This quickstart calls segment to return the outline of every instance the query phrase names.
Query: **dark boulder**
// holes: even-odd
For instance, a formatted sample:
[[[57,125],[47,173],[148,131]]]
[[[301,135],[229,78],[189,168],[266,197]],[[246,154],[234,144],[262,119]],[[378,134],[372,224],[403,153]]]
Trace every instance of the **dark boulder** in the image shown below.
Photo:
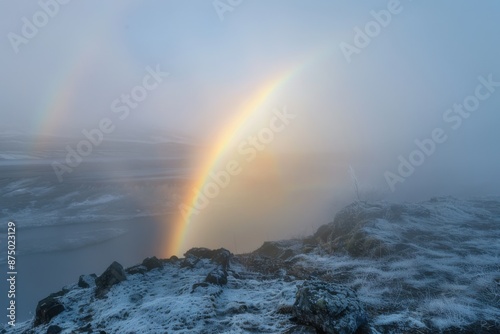
[[[348,288],[341,285],[317,281],[306,281],[298,290],[295,301],[293,313],[299,322],[306,325],[310,325],[327,334],[352,334],[367,323],[367,316],[364,309],[355,292]]]
[[[38,326],[44,324],[48,324],[51,320],[53,318],[65,310],[64,306],[60,303],[59,298],[64,295],[68,291],[64,291],[64,290],[57,293],[52,294],[49,296],[43,299],[37,304],[35,318],[34,322],[34,326]]]
[[[212,250],[205,248],[192,248],[184,254],[186,258],[191,257],[195,257],[199,259],[208,259],[217,264],[222,266],[226,271],[229,267],[229,263],[232,256],[231,252],[226,249],[222,248],[216,250]]]
[[[201,259],[211,259],[215,253],[215,250],[213,250],[206,248],[200,247],[198,248],[192,248],[185,253],[184,256],[186,257],[189,255],[191,255]]]
[[[200,260],[199,258],[191,254],[187,254],[184,256],[186,256],[183,260],[180,265],[180,268],[187,268],[191,269],[195,267],[196,265]]]
[[[126,274],[123,268],[119,263],[115,261],[106,269],[104,273],[95,280],[96,286],[95,294],[97,298],[103,298],[107,293],[111,287],[125,280],[126,280]]]
[[[157,268],[161,268],[163,267],[163,263],[157,258],[154,255],[153,257],[149,257],[143,260],[142,265],[143,266],[149,271]]]
[[[211,261],[219,265],[221,265],[224,270],[228,270],[229,268],[230,260],[232,256],[231,252],[226,249],[222,248],[221,248],[217,250],[216,250],[212,258],[211,257]]]
[[[147,270],[143,265],[137,265],[130,267],[126,269],[125,270],[126,274],[133,275],[140,274],[144,274],[148,271]]]
[[[209,273],[205,279],[205,282],[216,285],[226,285],[227,283],[227,271],[221,268],[215,268]]]
[[[97,275],[93,274],[89,275],[82,275],[79,277],[78,286],[78,287],[83,288],[88,288],[92,286],[95,286],[95,281],[97,277]]]

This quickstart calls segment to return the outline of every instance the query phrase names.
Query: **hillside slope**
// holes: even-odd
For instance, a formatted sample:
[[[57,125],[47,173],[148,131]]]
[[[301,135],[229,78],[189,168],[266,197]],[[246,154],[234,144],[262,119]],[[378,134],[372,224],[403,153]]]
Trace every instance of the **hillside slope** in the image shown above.
[[[338,213],[332,223],[322,226],[312,237],[267,243],[251,254],[234,255],[223,249],[213,251],[201,248],[189,250],[183,259],[172,258],[167,260],[148,258],[142,264],[125,270],[115,262],[100,276],[82,276],[77,284],[69,286],[40,302],[35,319],[17,325],[15,329],[4,327],[3,333],[259,333],[314,333],[319,332],[370,333],[500,333],[500,201],[490,199],[465,201],[452,198],[436,198],[426,202],[405,204],[377,203],[353,203]]]

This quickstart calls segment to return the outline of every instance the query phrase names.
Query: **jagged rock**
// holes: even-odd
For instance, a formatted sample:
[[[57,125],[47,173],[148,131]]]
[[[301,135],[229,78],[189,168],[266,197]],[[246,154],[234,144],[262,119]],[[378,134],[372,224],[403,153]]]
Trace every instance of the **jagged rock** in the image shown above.
[[[65,310],[64,306],[59,302],[58,297],[63,296],[67,291],[65,290],[60,291],[60,292],[52,294],[45,298],[40,301],[37,305],[34,323],[35,327],[40,325],[49,323],[51,320],[53,318]]]
[[[148,271],[147,270],[143,265],[137,265],[130,267],[126,269],[125,270],[126,274],[132,275],[139,274],[144,274]]]
[[[126,274],[121,264],[115,261],[106,269],[104,273],[95,280],[96,286],[95,294],[97,298],[103,298],[107,293],[112,286],[118,284],[126,279]]]
[[[92,274],[90,275],[82,275],[79,277],[78,286],[78,287],[83,288],[88,288],[92,286],[95,286],[95,280],[97,277],[97,275],[96,274]]]
[[[162,268],[163,266],[162,262],[155,256],[151,257],[149,257],[143,260],[142,264],[146,269],[148,271],[152,270],[156,268]]]
[[[219,285],[226,285],[227,283],[227,271],[221,268],[216,268],[209,273],[205,279],[205,282],[212,284]]]
[[[186,252],[184,260],[182,262],[181,261],[180,268],[190,268],[190,269],[194,268],[197,263],[198,263],[200,259],[197,257],[191,254],[187,254]]]
[[[50,326],[49,326],[46,333],[49,334],[57,334],[61,333],[63,329],[60,327],[56,325],[52,325]]]
[[[229,269],[230,260],[232,255],[231,252],[226,249],[222,248],[216,250],[215,253],[211,259],[214,262],[222,266],[222,267],[225,271]]]
[[[216,250],[212,250],[205,248],[193,248],[189,250],[184,254],[186,258],[193,256],[199,259],[209,259],[214,262],[222,266],[226,271],[229,267],[229,263],[232,255],[227,249],[221,248]]]
[[[178,261],[180,259],[176,256],[174,255],[170,257],[169,260],[170,262],[174,263]]]
[[[184,255],[186,258],[188,255],[192,255],[198,258],[205,259],[211,259],[213,256],[215,252],[215,250],[208,249],[208,248],[199,247],[197,248],[192,248],[187,251]]]
[[[347,252],[349,255],[357,257],[378,257],[387,255],[391,252],[389,245],[366,231],[366,227],[372,225],[379,219],[398,219],[402,215],[403,209],[397,205],[392,207],[382,204],[376,203],[356,202],[346,207],[339,212],[332,223],[320,227],[314,235],[314,238],[322,245],[324,249],[332,253]]]
[[[301,324],[310,325],[327,334],[353,334],[362,326],[367,323],[367,316],[362,305],[354,291],[341,285],[319,281],[306,281],[298,290],[295,301],[293,314]]]

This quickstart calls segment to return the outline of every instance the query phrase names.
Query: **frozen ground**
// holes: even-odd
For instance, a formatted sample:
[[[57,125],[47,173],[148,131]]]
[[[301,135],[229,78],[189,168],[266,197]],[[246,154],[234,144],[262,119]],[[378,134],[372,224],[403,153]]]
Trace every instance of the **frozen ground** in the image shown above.
[[[66,310],[51,320],[50,325],[58,325],[67,333],[75,332],[139,333],[283,333],[296,325],[289,315],[297,288],[303,281],[312,278],[346,285],[354,289],[365,306],[369,316],[369,325],[373,333],[500,333],[500,202],[494,199],[464,201],[451,198],[438,198],[416,204],[356,203],[339,212],[333,222],[320,228],[313,236],[303,239],[266,243],[254,253],[233,256],[228,274],[228,284],[222,286],[210,284],[199,285],[215,265],[205,258],[185,267],[186,260],[165,260],[163,267],[142,273],[128,274],[127,279],[112,288],[105,299],[95,299],[93,287],[80,289],[76,284],[68,287],[68,292],[59,299]],[[31,333],[32,322],[28,321],[7,333]],[[34,328],[34,333],[46,333],[48,324]]]
[[[176,263],[168,263],[162,268],[155,269],[144,274],[128,275],[127,280],[116,286],[108,294],[106,299],[95,299],[92,288],[79,288],[76,284],[66,287],[70,291],[60,300],[68,309],[50,323],[65,328],[67,333],[92,324],[91,328],[97,332],[102,329],[109,333],[236,333],[243,332],[274,333],[290,325],[287,315],[275,312],[278,305],[292,305],[298,281],[286,282],[279,278],[263,280],[261,274],[248,272],[237,263],[229,274],[229,284],[223,287],[216,285],[200,286],[193,289],[193,285],[202,282],[213,267],[209,260],[201,260],[192,268],[179,269],[180,261]],[[21,333],[30,328],[31,324],[28,320],[11,333]],[[34,333],[46,333],[48,325],[37,327]]]

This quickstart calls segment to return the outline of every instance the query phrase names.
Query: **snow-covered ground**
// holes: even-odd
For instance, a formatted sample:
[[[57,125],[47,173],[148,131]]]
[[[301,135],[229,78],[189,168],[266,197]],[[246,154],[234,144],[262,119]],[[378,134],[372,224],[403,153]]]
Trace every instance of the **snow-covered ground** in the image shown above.
[[[323,271],[326,279],[341,282],[355,289],[370,312],[373,325],[383,332],[393,327],[417,330],[431,329],[439,332],[450,328],[461,329],[475,323],[482,323],[487,333],[489,327],[496,325],[492,332],[500,329],[500,202],[490,199],[463,201],[452,198],[436,198],[430,201],[414,204],[393,205],[389,203],[366,204],[358,203],[348,207],[338,215],[331,227],[331,234],[319,250],[332,255],[304,254],[293,258],[294,265]],[[344,235],[334,234],[344,231]]]
[[[57,325],[64,329],[63,333],[69,333],[80,328],[85,328],[90,322],[93,331],[104,330],[108,333],[238,333],[246,332],[263,333],[278,333],[281,329],[292,326],[287,315],[278,313],[278,305],[292,305],[298,281],[286,282],[279,278],[263,280],[262,275],[248,272],[238,264],[229,272],[229,283],[223,287],[217,285],[199,286],[193,289],[193,285],[203,282],[207,274],[214,266],[209,260],[203,259],[193,268],[180,268],[181,261],[165,264],[163,268],[157,268],[143,274],[128,275],[127,280],[115,286],[107,295],[107,299],[98,299],[94,297],[94,286],[87,288],[79,288],[76,284],[66,287],[69,291],[61,299],[61,303],[67,307],[65,311],[51,321],[50,325]],[[16,326],[16,330],[9,330],[8,333],[21,333],[31,327],[32,320]],[[48,325],[36,327],[35,333],[46,333]]]
[[[164,261],[164,266],[144,273],[128,274],[126,280],[114,286],[105,299],[95,299],[93,287],[81,288],[75,285],[67,287],[69,291],[59,300],[67,309],[51,320],[50,325],[57,325],[64,329],[63,333],[90,327],[93,331],[111,333],[281,333],[295,325],[288,310],[292,308],[298,286],[305,280],[316,279],[345,285],[356,291],[369,316],[369,325],[373,333],[500,333],[500,202],[494,199],[485,199],[466,201],[450,198],[437,198],[417,204],[356,203],[339,212],[333,222],[320,228],[316,234],[307,238],[268,243],[253,253],[234,256],[231,261],[227,285],[204,284],[196,287],[214,267],[214,263],[206,259],[199,260],[193,267],[183,265],[184,260]],[[18,325],[14,333],[20,333],[32,327],[30,321]],[[35,327],[34,333],[46,333],[48,325]]]

